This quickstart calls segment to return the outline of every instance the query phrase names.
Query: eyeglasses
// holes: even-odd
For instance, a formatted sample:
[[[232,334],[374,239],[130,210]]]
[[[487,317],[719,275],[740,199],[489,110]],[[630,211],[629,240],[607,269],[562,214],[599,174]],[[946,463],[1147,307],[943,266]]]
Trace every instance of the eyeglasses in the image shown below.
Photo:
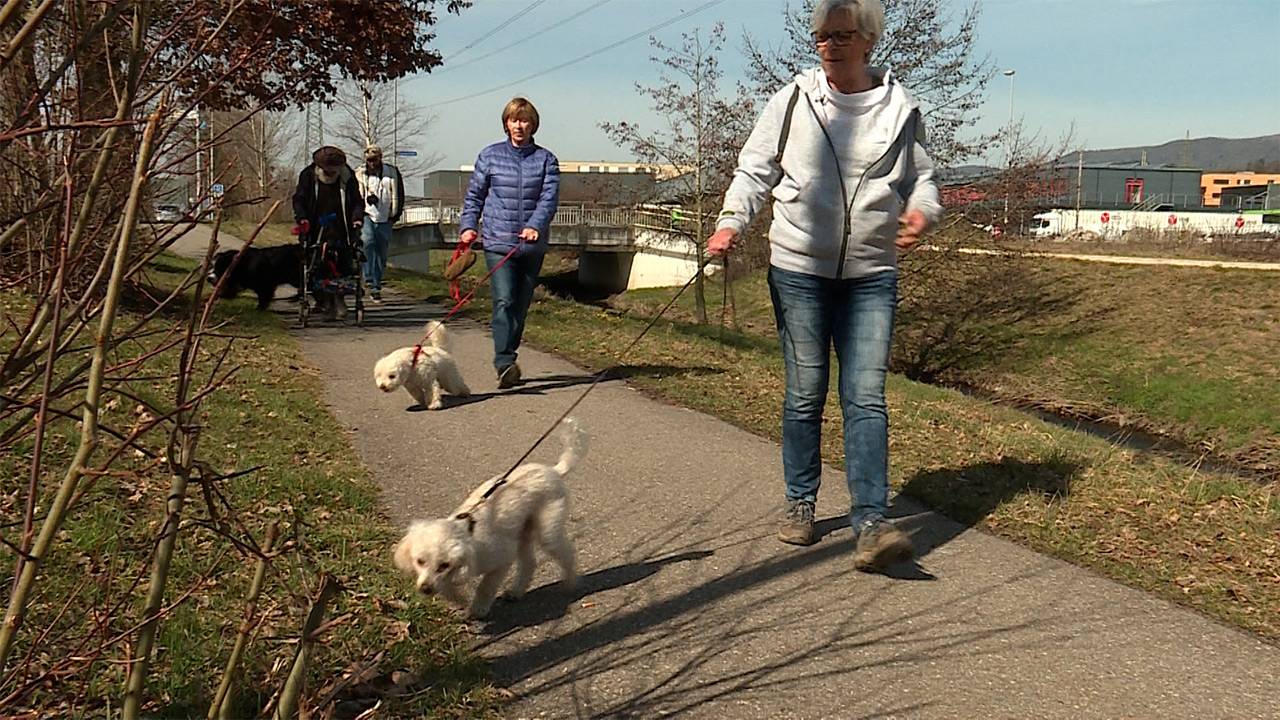
[[[817,32],[811,33],[811,37],[815,45],[832,44],[838,46],[842,46],[850,44],[858,34],[857,31],[834,31],[829,33]]]

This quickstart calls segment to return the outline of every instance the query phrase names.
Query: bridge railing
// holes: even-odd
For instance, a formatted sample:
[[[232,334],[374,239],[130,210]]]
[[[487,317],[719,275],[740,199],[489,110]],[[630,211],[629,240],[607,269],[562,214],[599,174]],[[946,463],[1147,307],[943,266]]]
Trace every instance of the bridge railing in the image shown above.
[[[631,208],[607,207],[599,207],[583,205],[560,205],[552,222],[552,226],[588,226],[626,228],[632,223],[632,212]],[[405,207],[400,223],[406,225],[444,223],[449,224],[458,223],[461,215],[461,205],[433,204]]]

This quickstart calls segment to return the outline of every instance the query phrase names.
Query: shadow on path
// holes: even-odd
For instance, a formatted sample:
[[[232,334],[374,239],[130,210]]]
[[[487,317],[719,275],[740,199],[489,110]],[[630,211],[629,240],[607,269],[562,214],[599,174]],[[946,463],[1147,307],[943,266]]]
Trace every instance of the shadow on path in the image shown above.
[[[570,605],[593,594],[629,585],[654,575],[667,565],[704,559],[713,555],[713,551],[703,550],[680,553],[643,562],[627,564],[592,572],[579,578],[578,586],[573,593],[565,593],[558,583],[535,588],[522,599],[500,605],[494,617],[483,627],[486,633],[500,635],[514,629],[535,626],[563,616]]]

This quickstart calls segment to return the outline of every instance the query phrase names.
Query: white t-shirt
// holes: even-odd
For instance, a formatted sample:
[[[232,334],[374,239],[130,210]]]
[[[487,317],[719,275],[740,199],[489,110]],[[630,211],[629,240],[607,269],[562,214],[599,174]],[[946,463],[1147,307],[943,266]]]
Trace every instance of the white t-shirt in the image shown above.
[[[880,116],[889,109],[889,88],[883,83],[865,91],[849,94],[839,93],[823,76],[821,83],[823,94],[819,99],[819,113],[835,148],[842,173],[847,180],[855,179],[883,154],[884,150],[893,142],[894,124],[883,120]]]

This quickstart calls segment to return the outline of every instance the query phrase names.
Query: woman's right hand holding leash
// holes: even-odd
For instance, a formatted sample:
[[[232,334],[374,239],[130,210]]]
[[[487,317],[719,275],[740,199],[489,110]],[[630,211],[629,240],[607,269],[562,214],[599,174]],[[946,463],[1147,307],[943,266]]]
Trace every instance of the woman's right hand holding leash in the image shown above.
[[[707,240],[707,251],[709,255],[718,256],[727,254],[733,247],[738,237],[739,233],[735,230],[731,228],[722,228],[713,233]]]

